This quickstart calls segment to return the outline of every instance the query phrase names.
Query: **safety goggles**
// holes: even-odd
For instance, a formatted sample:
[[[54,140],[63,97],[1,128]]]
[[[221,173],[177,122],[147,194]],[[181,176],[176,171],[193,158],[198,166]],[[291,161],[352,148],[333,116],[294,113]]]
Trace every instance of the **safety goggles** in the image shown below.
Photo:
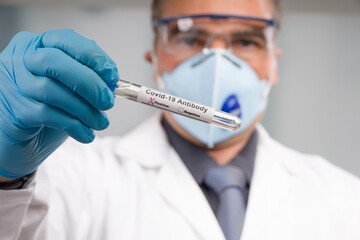
[[[227,15],[207,14],[205,15],[190,15],[156,19],[153,23],[157,31],[158,36],[166,53],[175,55],[185,59],[210,48],[221,46],[230,50],[235,55],[245,60],[257,60],[267,55],[272,48],[273,44],[276,22],[273,20],[254,17],[235,15]]]

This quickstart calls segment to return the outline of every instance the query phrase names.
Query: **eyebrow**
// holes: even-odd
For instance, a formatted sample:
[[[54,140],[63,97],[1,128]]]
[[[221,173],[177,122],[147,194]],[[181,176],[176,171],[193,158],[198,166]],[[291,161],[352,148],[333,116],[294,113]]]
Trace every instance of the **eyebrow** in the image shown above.
[[[255,37],[260,39],[264,41],[266,41],[266,38],[262,30],[258,29],[254,30],[256,31],[249,30],[243,31],[239,31],[233,32],[231,33],[231,37]]]
[[[195,33],[199,35],[206,36],[210,35],[209,34],[206,30],[201,29],[192,27],[192,28],[188,29],[190,30],[185,32],[191,34]],[[169,34],[171,36],[181,33],[185,33],[178,30],[180,29],[177,27],[172,27],[174,28],[170,29]]]

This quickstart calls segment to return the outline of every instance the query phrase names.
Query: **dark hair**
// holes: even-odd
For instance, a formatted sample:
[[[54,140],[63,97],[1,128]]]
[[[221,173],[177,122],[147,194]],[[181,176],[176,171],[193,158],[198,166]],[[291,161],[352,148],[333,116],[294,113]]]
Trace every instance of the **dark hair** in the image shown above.
[[[156,19],[161,18],[163,5],[164,0],[153,0],[152,5],[152,19],[153,21]],[[271,0],[273,4],[274,9],[273,10],[274,19],[276,20],[277,24],[277,29],[279,29],[281,24],[282,12],[281,7],[280,0]]]

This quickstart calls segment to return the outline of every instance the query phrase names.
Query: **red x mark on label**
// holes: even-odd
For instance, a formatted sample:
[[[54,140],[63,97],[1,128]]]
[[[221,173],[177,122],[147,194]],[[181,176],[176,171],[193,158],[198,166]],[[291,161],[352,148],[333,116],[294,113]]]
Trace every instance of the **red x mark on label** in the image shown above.
[[[152,102],[156,99],[154,98],[150,98],[149,102],[147,103],[153,105],[154,105],[154,102]]]

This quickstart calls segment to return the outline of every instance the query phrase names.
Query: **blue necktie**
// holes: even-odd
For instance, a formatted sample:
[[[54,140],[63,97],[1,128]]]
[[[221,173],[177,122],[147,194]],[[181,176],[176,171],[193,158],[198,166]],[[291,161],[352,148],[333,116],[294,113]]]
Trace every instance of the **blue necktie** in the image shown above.
[[[230,165],[223,166],[215,166],[208,169],[203,182],[209,187],[216,192],[219,198],[219,205],[216,214],[217,218],[227,240],[239,240],[241,233],[245,216],[246,206],[245,198],[243,189],[245,189],[246,183],[245,175],[241,169]]]

